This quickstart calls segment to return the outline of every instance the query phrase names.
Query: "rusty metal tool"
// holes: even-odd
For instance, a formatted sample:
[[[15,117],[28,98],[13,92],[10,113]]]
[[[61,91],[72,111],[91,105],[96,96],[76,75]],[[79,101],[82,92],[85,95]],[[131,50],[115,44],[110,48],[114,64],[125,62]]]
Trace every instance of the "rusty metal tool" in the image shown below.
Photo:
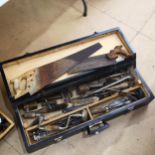
[[[112,110],[114,110],[122,107],[126,105],[130,104],[134,101],[136,100],[134,99],[130,96],[125,96],[123,97],[118,99],[110,102],[106,105],[101,105],[91,110],[91,113],[94,114],[106,113]]]
[[[64,58],[46,65],[40,67],[33,70],[29,71],[25,73],[19,77],[15,78],[15,79],[10,81],[10,84],[13,85],[14,94],[15,98],[18,98],[23,95],[29,92],[31,94],[33,94],[44,88],[44,87],[49,85],[56,80],[65,73],[67,72],[82,62],[86,59],[91,55],[101,48],[102,48],[102,45],[100,43],[96,43],[96,44],[90,46],[76,53]],[[20,90],[20,84],[23,79],[27,79],[26,84],[26,86],[24,86],[25,89]]]
[[[88,119],[88,115],[86,110],[81,111],[83,112],[73,114],[68,116],[66,120],[64,121],[63,119],[63,123],[60,124],[64,124],[63,126],[59,125],[51,125],[51,126],[49,125],[44,127],[38,128],[38,130],[33,132],[32,134],[33,138],[33,140],[38,141],[42,140],[49,137],[50,135],[59,131],[61,131],[65,130],[69,128],[72,121],[73,121],[72,118],[82,119],[80,120],[85,121]]]
[[[75,73],[84,72],[96,69],[103,67],[106,67],[107,66],[116,64],[117,62],[122,60],[123,59],[119,60],[116,59],[120,56],[124,58],[126,58],[130,56],[130,54],[125,50],[124,50],[122,45],[118,46],[117,46],[107,54],[98,56],[95,56],[87,59],[83,62],[79,64],[79,65],[75,67],[71,70],[68,72],[71,74]]]
[[[106,55],[102,55],[98,56],[95,56],[87,59],[75,67],[68,72],[71,74],[73,74],[81,72],[85,72],[89,71],[103,67],[116,64],[117,63],[116,60],[112,59],[113,60],[108,59]]]
[[[99,97],[95,96],[91,96],[93,97],[83,98],[82,98],[71,100],[67,107],[62,111],[64,112],[68,112],[76,109],[89,104],[99,101]]]
[[[129,75],[126,76],[118,80],[106,85],[101,88],[97,89],[98,90],[92,91],[90,92],[85,94],[84,97],[88,97],[88,96],[102,92],[110,88],[111,87],[121,83],[128,80],[131,80],[133,78]]]

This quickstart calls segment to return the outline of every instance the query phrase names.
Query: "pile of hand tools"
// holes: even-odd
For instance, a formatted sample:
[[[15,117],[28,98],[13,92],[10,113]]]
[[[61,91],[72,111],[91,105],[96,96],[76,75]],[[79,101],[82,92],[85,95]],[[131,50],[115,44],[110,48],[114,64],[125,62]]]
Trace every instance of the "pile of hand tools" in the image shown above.
[[[66,89],[60,92],[45,98],[45,97],[38,100],[34,103],[28,104],[21,107],[20,109],[25,129],[28,129],[29,135],[33,141],[39,141],[48,137],[52,134],[56,134],[78,125],[90,119],[90,114],[94,117],[107,113],[113,110],[116,110],[122,107],[130,104],[144,97],[144,94],[141,89],[135,89],[135,91],[130,91],[131,88],[138,84],[136,80],[135,80],[134,76],[127,72],[122,72],[114,74],[109,76],[95,80]],[[101,103],[104,99],[111,96],[117,93],[118,97],[105,103]],[[65,115],[65,116],[55,121],[46,124],[46,122],[51,122],[48,120],[61,115]],[[90,106],[96,103],[99,105],[90,108],[90,111],[87,111],[85,108]],[[76,111],[76,110],[80,109],[82,110],[70,114],[66,116],[68,113]]]

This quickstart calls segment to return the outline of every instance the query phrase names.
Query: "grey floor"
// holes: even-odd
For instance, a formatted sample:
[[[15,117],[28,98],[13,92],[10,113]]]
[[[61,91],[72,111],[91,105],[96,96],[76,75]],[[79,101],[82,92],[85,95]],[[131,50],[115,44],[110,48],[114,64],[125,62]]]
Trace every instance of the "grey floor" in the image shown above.
[[[40,0],[12,0],[0,8],[0,61],[19,55],[48,47],[57,44],[77,38],[94,33],[96,31],[102,31],[114,27],[120,27],[125,34],[137,53],[137,67],[150,87],[155,92],[155,0],[88,0],[89,8],[89,16],[85,18],[81,16],[82,10],[82,5],[80,0],[44,0],[46,1]],[[42,155],[46,155],[50,154],[55,155],[87,155],[85,154],[94,155],[155,155],[155,106],[153,101],[149,106],[132,112],[110,121],[110,128],[97,136],[87,138],[83,138],[83,134],[79,134],[61,142],[55,145],[50,146],[32,154]],[[14,128],[0,143],[0,155],[21,155],[26,154],[21,141],[17,128]],[[5,90],[1,80],[0,85],[1,89],[0,94],[0,107],[11,117],[10,106],[7,99]]]

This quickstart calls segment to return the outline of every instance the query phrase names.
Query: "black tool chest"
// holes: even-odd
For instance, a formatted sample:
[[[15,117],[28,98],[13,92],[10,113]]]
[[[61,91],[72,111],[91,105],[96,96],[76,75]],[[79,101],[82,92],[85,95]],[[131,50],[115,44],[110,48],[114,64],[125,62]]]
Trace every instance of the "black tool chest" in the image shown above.
[[[28,53],[24,55],[7,61],[1,62],[1,70],[2,76],[7,92],[8,97],[13,108],[14,109],[16,122],[19,127],[25,146],[29,153],[42,148],[52,143],[56,143],[81,131],[87,131],[88,135],[95,135],[109,127],[108,120],[147,104],[154,98],[153,94],[139,73],[136,68],[136,54],[129,45],[123,33],[119,28],[109,30],[82,38],[33,53]]]

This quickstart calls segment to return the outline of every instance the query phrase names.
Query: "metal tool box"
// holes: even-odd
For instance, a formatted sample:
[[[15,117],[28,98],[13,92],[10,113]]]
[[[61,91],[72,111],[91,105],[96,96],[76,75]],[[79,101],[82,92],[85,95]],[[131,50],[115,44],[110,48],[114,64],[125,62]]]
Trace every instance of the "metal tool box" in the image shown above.
[[[115,28],[78,39],[59,45],[35,52],[26,54],[0,63],[2,76],[7,92],[8,97],[14,111],[16,122],[19,128],[27,151],[32,152],[62,140],[82,131],[87,131],[88,135],[94,135],[109,127],[108,120],[133,110],[137,108],[148,104],[154,97],[151,91],[139,73],[136,68],[136,54],[130,46],[123,33],[119,28]],[[38,76],[46,77],[47,72],[49,76],[44,83],[43,87],[36,85],[38,78],[34,83],[33,78],[29,80],[27,78],[33,76],[32,71],[41,67],[52,63],[53,62],[57,62],[56,67],[46,72],[39,72]],[[87,53],[94,50],[95,52],[88,55],[88,58],[80,57],[69,59],[75,54],[82,51]],[[45,114],[40,115],[43,107],[48,104],[48,116],[45,120]],[[61,106],[57,105],[53,108],[53,100],[58,103],[63,102]],[[62,68],[59,60],[64,60],[67,62],[62,64]],[[34,106],[36,106],[39,113],[33,111]],[[122,52],[127,52],[121,55],[120,50],[116,49],[121,48]],[[19,81],[24,83],[23,87],[19,85]],[[35,93],[31,91],[33,86],[35,89]],[[41,103],[41,111],[37,106]],[[54,100],[59,96],[63,98]],[[54,80],[47,83],[47,80]],[[65,68],[65,73],[61,70]],[[52,100],[52,104],[47,103]],[[36,119],[30,119],[29,117],[33,117]],[[71,94],[70,97],[64,96]],[[26,115],[30,113],[31,111],[31,116]],[[76,63],[72,61],[76,59]],[[24,82],[26,76],[26,84]],[[61,108],[64,106],[63,111]]]

